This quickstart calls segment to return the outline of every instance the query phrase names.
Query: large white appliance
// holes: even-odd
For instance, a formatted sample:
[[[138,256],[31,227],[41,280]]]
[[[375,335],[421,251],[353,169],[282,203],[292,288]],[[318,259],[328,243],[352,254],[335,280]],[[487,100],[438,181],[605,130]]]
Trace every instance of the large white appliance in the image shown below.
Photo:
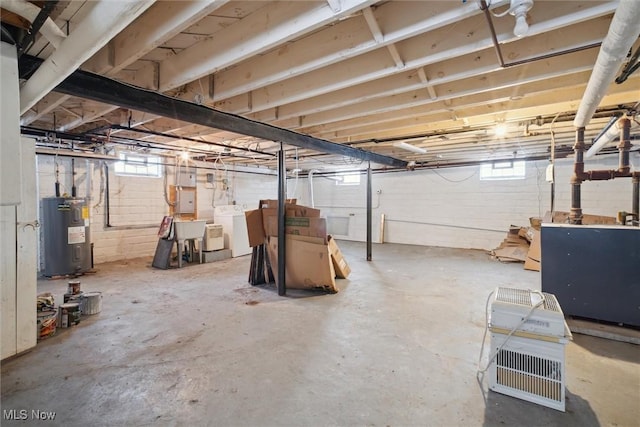
[[[223,226],[220,224],[206,224],[205,228],[204,243],[204,251],[211,251],[220,250],[224,248],[224,237]]]
[[[491,303],[491,317],[487,325],[491,332],[491,345],[489,375],[489,388],[493,391],[522,399],[561,411],[565,411],[565,347],[572,337],[559,304],[554,295],[537,291],[499,287],[494,291]]]
[[[234,257],[250,254],[252,250],[249,244],[248,233],[244,211],[239,205],[224,205],[215,207],[214,212],[214,222],[223,226],[224,236],[224,248],[231,250],[231,256]]]

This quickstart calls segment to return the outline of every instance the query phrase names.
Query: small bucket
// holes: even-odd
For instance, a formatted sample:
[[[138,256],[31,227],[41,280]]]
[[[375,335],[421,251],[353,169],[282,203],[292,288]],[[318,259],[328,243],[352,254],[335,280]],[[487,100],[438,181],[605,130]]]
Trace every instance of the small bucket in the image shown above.
[[[60,305],[60,328],[67,328],[78,324],[80,320],[80,306],[79,302],[68,302]]]
[[[72,280],[68,282],[68,289],[67,293],[70,294],[78,294],[81,292],[80,289],[81,282],[78,280]]]
[[[37,312],[37,339],[39,340],[47,338],[55,334],[57,325],[57,309],[42,311]]]
[[[78,294],[66,293],[63,297],[63,301],[64,303],[73,302],[81,303],[81,301],[83,293],[81,290]]]
[[[83,315],[94,315],[100,313],[102,308],[102,292],[88,292],[83,294],[80,308]]]

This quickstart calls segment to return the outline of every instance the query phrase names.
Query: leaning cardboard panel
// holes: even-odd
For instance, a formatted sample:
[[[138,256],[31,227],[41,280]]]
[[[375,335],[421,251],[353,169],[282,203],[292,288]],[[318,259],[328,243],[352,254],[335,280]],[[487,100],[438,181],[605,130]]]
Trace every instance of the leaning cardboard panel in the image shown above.
[[[350,275],[351,270],[335,240],[332,236],[328,235],[328,245],[336,275],[339,278],[346,278]]]
[[[334,293],[338,292],[335,283],[335,272],[327,245],[314,243],[302,240],[295,236],[288,235],[287,238],[285,279],[287,288],[296,289],[322,290]],[[269,236],[268,241],[268,254],[274,275],[277,281],[278,271],[277,259],[278,249],[278,237]],[[307,236],[301,239],[309,239]]]
[[[245,217],[247,225],[249,244],[251,247],[255,247],[264,244],[265,240],[265,235],[263,226],[262,209],[255,209],[257,210],[245,211]]]

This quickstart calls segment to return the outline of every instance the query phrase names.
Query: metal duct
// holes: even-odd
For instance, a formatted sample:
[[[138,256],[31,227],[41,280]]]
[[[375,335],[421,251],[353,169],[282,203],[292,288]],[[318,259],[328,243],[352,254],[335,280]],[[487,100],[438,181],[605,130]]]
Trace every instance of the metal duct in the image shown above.
[[[585,127],[589,122],[599,104],[606,93],[610,84],[614,81],[620,67],[630,49],[640,33],[640,2],[636,0],[621,0],[612,20],[609,31],[602,44],[601,48],[574,121],[574,126],[578,128]]]

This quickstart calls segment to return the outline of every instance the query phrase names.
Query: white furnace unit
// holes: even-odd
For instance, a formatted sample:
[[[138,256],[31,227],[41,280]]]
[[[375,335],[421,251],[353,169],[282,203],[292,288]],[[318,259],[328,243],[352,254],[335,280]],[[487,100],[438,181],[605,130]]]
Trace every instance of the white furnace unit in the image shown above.
[[[491,304],[491,316],[488,326],[491,331],[491,345],[489,373],[490,377],[489,388],[494,391],[562,411],[565,411],[565,345],[573,338],[565,322],[563,313],[554,295],[536,291],[507,288],[496,288]]]
[[[215,207],[214,212],[214,222],[223,226],[224,236],[224,248],[231,249],[231,256],[236,257],[249,254],[253,251],[249,245],[248,233],[244,211],[239,205],[224,205]]]
[[[211,251],[220,250],[224,248],[224,239],[223,226],[220,224],[205,224],[205,233],[203,241],[205,251]]]

